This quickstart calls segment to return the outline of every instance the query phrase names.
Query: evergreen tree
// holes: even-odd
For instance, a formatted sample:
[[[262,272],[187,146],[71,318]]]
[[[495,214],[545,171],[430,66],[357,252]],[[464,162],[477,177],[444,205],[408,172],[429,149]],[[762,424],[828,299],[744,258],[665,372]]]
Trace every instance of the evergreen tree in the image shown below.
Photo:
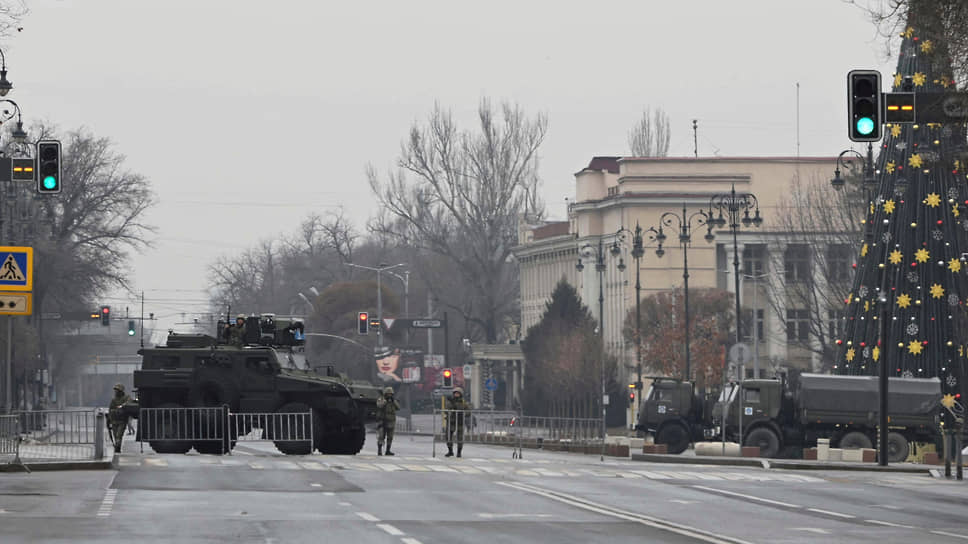
[[[963,386],[966,335],[963,323],[966,296],[964,252],[968,252],[968,168],[962,155],[966,148],[964,123],[887,124],[875,166],[878,183],[869,196],[863,235],[855,265],[856,273],[851,292],[845,296],[846,309],[835,372],[847,374],[877,375],[881,364],[887,364],[890,376],[940,377],[944,393],[956,394]],[[944,41],[934,39],[929,28],[918,28],[919,19],[913,13],[902,35],[893,91],[950,92],[955,91]],[[881,338],[880,326],[887,319],[886,340]]]

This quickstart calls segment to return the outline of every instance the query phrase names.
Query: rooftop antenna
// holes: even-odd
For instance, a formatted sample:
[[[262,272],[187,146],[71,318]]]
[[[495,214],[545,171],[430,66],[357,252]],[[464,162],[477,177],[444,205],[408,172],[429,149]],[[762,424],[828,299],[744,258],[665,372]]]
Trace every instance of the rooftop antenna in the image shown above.
[[[796,155],[799,160],[800,157],[800,83],[796,81],[796,150]]]
[[[698,159],[698,141],[697,136],[698,122],[696,118],[692,120],[694,135],[694,156]]]

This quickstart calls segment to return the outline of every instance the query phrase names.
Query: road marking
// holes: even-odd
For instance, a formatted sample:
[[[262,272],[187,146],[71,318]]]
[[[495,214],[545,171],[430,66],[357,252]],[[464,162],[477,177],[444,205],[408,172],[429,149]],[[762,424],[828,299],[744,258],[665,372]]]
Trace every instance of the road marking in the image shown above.
[[[685,505],[694,504],[700,502],[700,501],[689,500],[677,499],[673,499],[669,501],[672,502]]]
[[[380,528],[389,534],[393,536],[398,536],[406,534],[393,526],[388,524],[384,524],[380,523],[380,524],[375,525]]]
[[[913,526],[894,523],[877,520],[864,520],[869,523],[888,526],[895,527],[910,529],[916,528]]]
[[[328,468],[316,462],[299,462],[298,464],[303,468],[311,470],[325,470]]]
[[[600,504],[579,497],[518,482],[496,482],[500,485],[535,494],[580,508],[616,518],[639,523],[651,527],[710,543],[751,544],[747,541],[709,532],[699,529],[637,513],[629,512],[610,506]]]
[[[772,504],[789,508],[799,509],[804,508],[801,506],[763,498],[745,494],[697,485],[693,485],[692,487],[710,492],[734,496],[765,503]]]
[[[322,484],[318,483],[311,483],[309,484],[313,487],[322,487]]]
[[[401,539],[401,541],[405,544],[423,544],[418,540],[413,538],[407,537]]]
[[[97,513],[97,517],[108,517],[111,515],[118,489],[107,489],[104,497]]]
[[[368,513],[364,512],[356,512],[356,515],[363,519],[367,521],[376,522],[380,522],[379,518],[376,517]]]
[[[333,492],[323,492],[323,495],[326,496],[333,496],[336,494]]]
[[[338,505],[343,506],[351,506],[351,503],[347,502],[346,502],[340,501],[342,502],[338,502]]]
[[[831,534],[826,530],[821,528],[803,527],[798,528],[794,528],[791,530],[800,531],[804,531],[811,532],[819,534]]]
[[[956,534],[943,531],[936,530],[932,530],[931,533],[950,537],[968,540],[968,535]]]
[[[377,464],[376,466],[381,469],[388,472],[404,470],[401,467],[390,463],[385,463],[383,464]]]
[[[855,516],[847,514],[840,513],[816,508],[807,508],[807,510],[813,512],[833,516],[847,519],[851,519],[855,518]]]
[[[897,506],[893,505],[885,504],[872,504],[874,505],[869,505],[870,507],[877,508],[883,508],[893,510],[900,510],[901,508]]]
[[[166,459],[158,458],[145,458],[144,461],[146,465],[161,467],[168,467],[168,462]]]
[[[264,465],[255,462],[251,462],[247,465],[251,468],[256,470],[260,470],[264,469]]]
[[[400,465],[407,469],[411,471],[424,472],[429,472],[431,469],[424,466],[418,465],[412,465],[409,464],[405,465]]]
[[[478,513],[477,515],[482,518],[489,519],[502,518],[548,518],[555,516],[552,514],[542,514],[520,513]]]

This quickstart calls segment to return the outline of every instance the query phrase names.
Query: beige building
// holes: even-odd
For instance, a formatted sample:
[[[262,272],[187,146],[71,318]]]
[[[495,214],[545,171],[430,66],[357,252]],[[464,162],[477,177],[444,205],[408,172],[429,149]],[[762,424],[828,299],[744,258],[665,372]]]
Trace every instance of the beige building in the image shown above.
[[[598,319],[600,289],[603,296],[603,325],[607,349],[620,357],[620,382],[634,382],[635,355],[622,338],[621,329],[626,312],[635,305],[635,263],[630,254],[630,237],[617,258],[608,251],[621,228],[634,229],[638,222],[644,230],[659,226],[660,216],[667,211],[681,214],[684,204],[688,215],[709,207],[710,197],[735,189],[737,193],[752,193],[757,197],[763,222],[762,227],[740,227],[737,238],[740,257],[741,303],[744,313],[756,310],[759,342],[754,346],[761,374],[770,376],[779,367],[817,368],[818,356],[808,349],[796,345],[806,335],[805,310],[777,300],[785,281],[799,281],[814,272],[809,252],[788,243],[776,220],[777,206],[795,179],[803,183],[829,183],[837,158],[642,158],[594,157],[576,176],[575,198],[568,208],[568,221],[521,227],[520,245],[513,251],[520,264],[522,332],[539,321],[555,284],[563,276],[575,286],[594,316]],[[713,230],[714,241],[705,241],[706,227],[695,227],[688,252],[690,288],[718,287],[735,293],[733,265],[733,236],[728,226]],[[683,258],[676,226],[666,228],[665,254],[661,259],[655,255],[655,243],[646,238],[645,255],[641,258],[641,297],[683,285]],[[600,285],[596,264],[599,242],[606,248],[604,282]],[[625,271],[619,270],[619,257],[625,262]],[[580,257],[583,270],[575,269]]]

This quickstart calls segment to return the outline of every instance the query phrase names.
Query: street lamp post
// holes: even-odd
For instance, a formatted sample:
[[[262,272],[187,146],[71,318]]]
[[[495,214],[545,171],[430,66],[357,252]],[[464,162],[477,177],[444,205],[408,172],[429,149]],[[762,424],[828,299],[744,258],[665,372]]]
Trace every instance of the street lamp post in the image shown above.
[[[664,254],[663,244],[667,237],[664,233],[663,226],[679,229],[678,241],[683,253],[684,307],[685,331],[685,365],[684,380],[688,382],[691,378],[690,324],[689,288],[688,249],[691,242],[691,235],[694,221],[697,226],[706,225],[710,217],[705,211],[701,210],[688,215],[686,207],[683,203],[681,215],[671,211],[663,213],[660,217],[660,223],[658,231],[653,227],[649,230],[654,233],[658,244],[656,255],[661,258]],[[711,241],[713,237],[711,232],[707,232],[706,239]]]
[[[404,263],[400,263],[392,265],[387,265],[383,263],[378,264],[377,267],[371,267],[350,263],[342,263],[348,266],[377,272],[377,306],[378,320],[380,324],[377,332],[378,336],[378,345],[383,347],[383,338],[382,299],[382,284],[381,273],[394,268],[407,265]]]
[[[707,230],[706,240],[711,242],[715,239],[711,232],[713,227],[722,227],[728,225],[732,233],[734,254],[733,262],[735,286],[736,337],[736,343],[740,343],[742,338],[741,331],[740,284],[738,242],[737,237],[740,225],[759,227],[763,221],[761,216],[757,198],[751,193],[736,193],[734,185],[729,193],[723,193],[712,196],[710,200],[706,218]],[[750,218],[750,210],[755,210],[754,216]],[[713,215],[714,209],[718,212],[714,219]]]
[[[601,407],[602,441],[600,460],[604,462],[604,455],[606,432],[606,400],[605,367],[604,324],[604,273],[606,269],[605,256],[606,254],[602,238],[598,239],[597,249],[591,244],[585,244],[579,251],[579,255],[588,258],[595,257],[595,269],[599,277],[599,314],[598,333],[602,343],[602,352],[600,357]],[[585,268],[580,256],[575,268],[580,272]]]
[[[636,281],[635,285],[636,301],[636,366],[637,380],[635,386],[636,391],[641,395],[642,383],[642,363],[641,340],[641,305],[640,260],[644,254],[642,229],[637,222],[634,232],[631,231],[623,226],[616,232],[616,236],[620,238],[626,235],[632,235],[632,248],[631,255],[635,261],[636,269]],[[614,256],[618,256],[621,250],[617,240],[612,246],[611,251]],[[624,272],[626,267],[623,260],[620,259],[618,266],[619,270]]]

